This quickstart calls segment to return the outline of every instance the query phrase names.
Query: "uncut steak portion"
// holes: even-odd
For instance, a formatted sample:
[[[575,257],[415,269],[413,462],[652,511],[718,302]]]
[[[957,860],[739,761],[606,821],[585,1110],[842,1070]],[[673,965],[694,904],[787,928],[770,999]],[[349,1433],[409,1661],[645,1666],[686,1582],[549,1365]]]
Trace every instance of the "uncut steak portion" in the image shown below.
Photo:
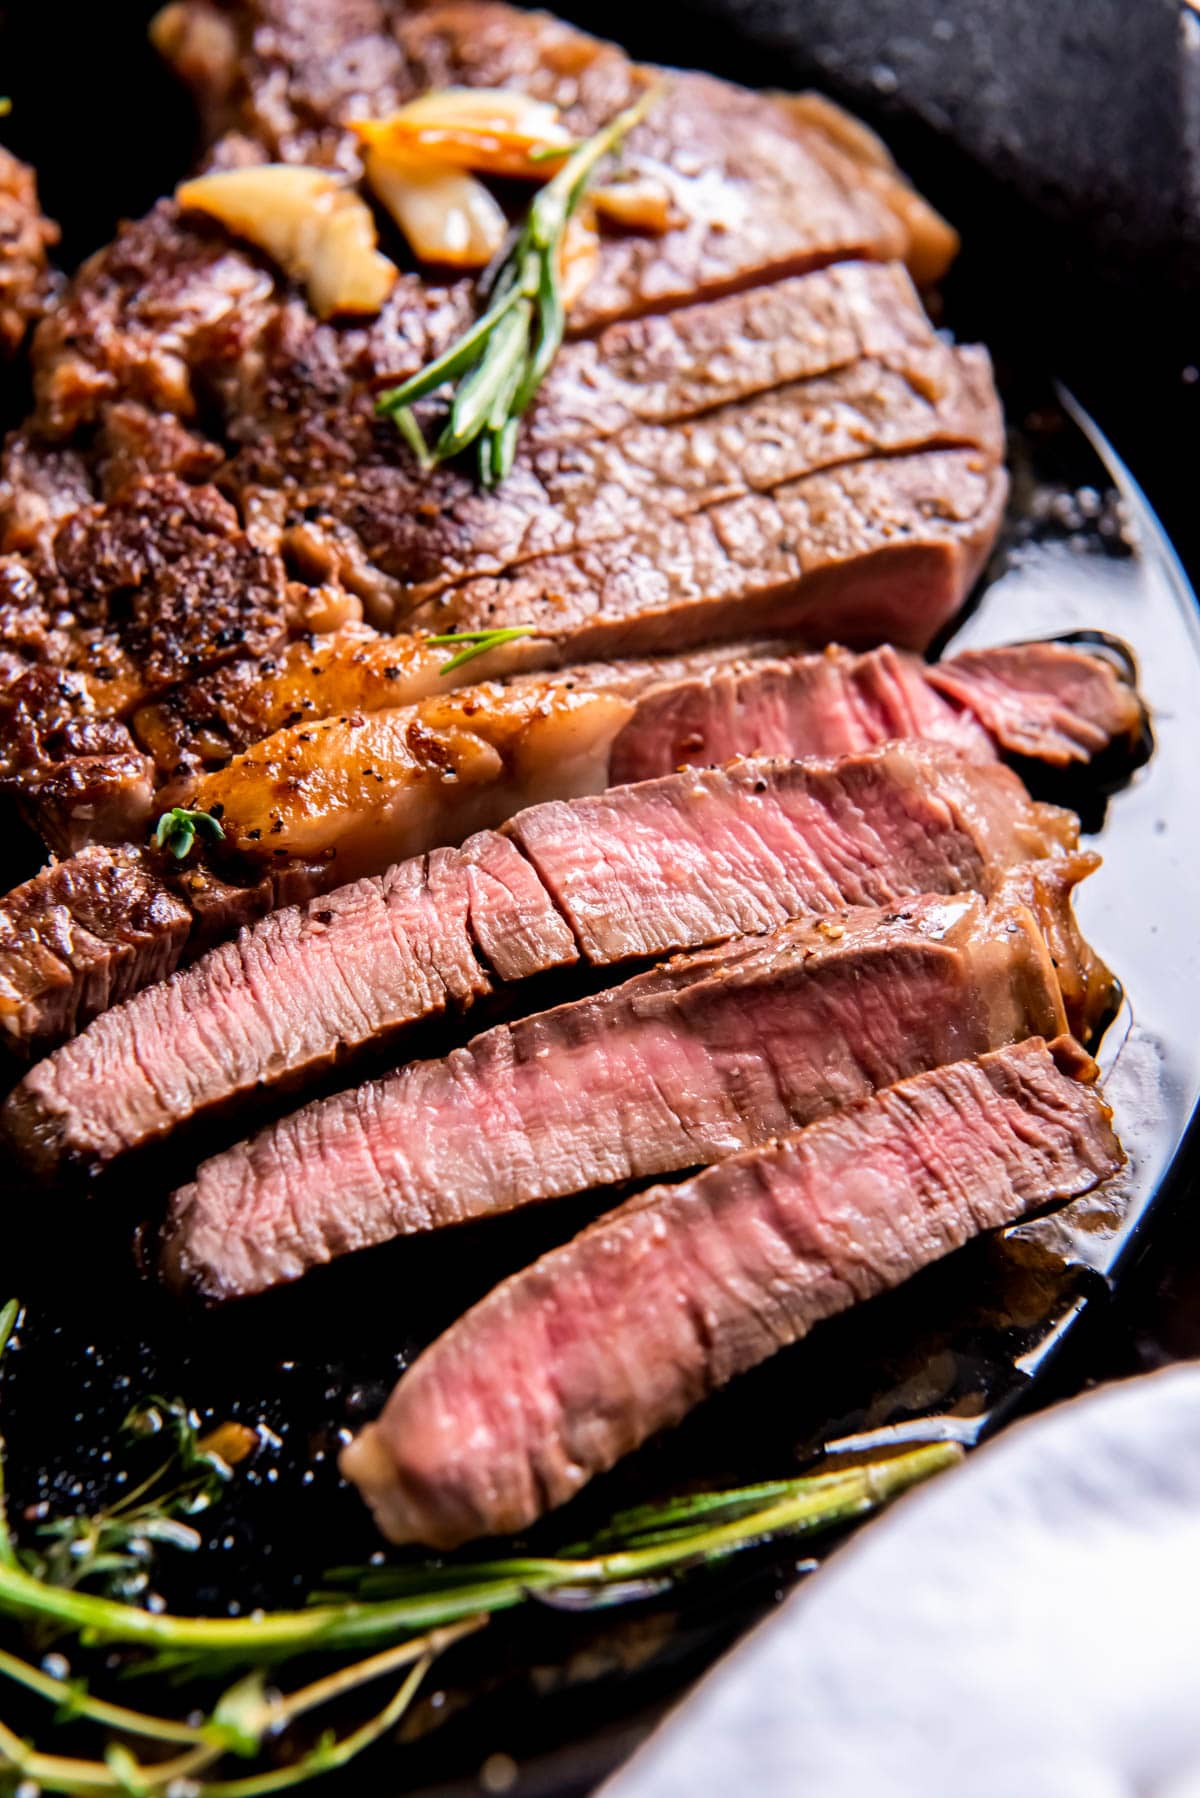
[[[1030,1042],[918,1075],[768,1147],[734,1157],[684,1183],[643,1192],[497,1288],[424,1352],[400,1381],[381,1416],[344,1451],[341,1462],[390,1540],[450,1548],[471,1538],[523,1529],[726,1383],[803,1337],[816,1323],[899,1283],[981,1232],[1015,1222],[1029,1210],[1082,1195],[1118,1170],[1124,1158],[1101,1097],[1055,1065],[1054,1052],[1073,1070],[1074,1046]]]
[[[908,1074],[1034,1034],[1058,1035],[1066,1023],[1052,961],[1031,912],[1001,895],[989,903],[973,895],[919,898],[893,911],[869,910],[789,923],[775,932],[673,960],[599,994],[488,1031],[440,1061],[420,1062],[308,1107],[200,1166],[195,1183],[175,1195],[164,1234],[164,1267],[170,1282],[215,1302],[260,1292],[346,1253],[549,1199],[704,1165],[810,1122]]]
[[[713,638],[787,632],[802,642],[864,645],[888,639],[903,648],[922,649],[956,613],[981,570],[1001,520],[1008,485],[1003,470],[977,451],[941,450],[853,463],[785,485],[770,493],[734,499],[684,518],[647,516],[639,529],[613,543],[531,561],[501,576],[467,581],[416,608],[406,622],[435,632],[531,625],[578,659],[659,652]]]
[[[452,1003],[464,1006],[493,986],[578,960],[603,968],[774,928],[791,918],[892,902],[925,892],[992,892],[1015,864],[1065,856],[1076,865],[1077,822],[1071,814],[1031,802],[1018,779],[999,765],[975,765],[934,746],[894,745],[836,762],[745,760],[719,770],[673,776],[570,802],[551,802],[517,815],[506,827],[269,916],[166,981],[102,1017],[27,1074],[0,1112],[8,1137],[30,1166],[50,1177],[63,1165],[88,1170],[260,1085],[295,1084],[367,1042],[383,1040]]]
[[[395,581],[395,603],[400,616],[459,583],[518,569],[540,557],[566,554],[633,535],[647,515],[684,519],[747,493],[768,493],[825,469],[887,456],[946,448],[974,448],[993,466],[1001,459],[1002,424],[987,355],[976,349],[957,350],[933,341],[889,360],[862,358],[844,367],[706,410],[695,418],[642,424],[627,419],[615,436],[577,439],[558,435],[553,379],[530,421],[529,449],[497,489],[481,490],[460,465],[423,471],[414,463],[380,458],[378,430],[363,431],[356,481],[313,481],[314,443],[293,428],[280,444],[265,438],[239,460],[233,475],[240,481],[269,474],[273,485],[296,481],[309,504],[352,525],[374,563]],[[793,325],[799,330],[804,311],[797,306]]]

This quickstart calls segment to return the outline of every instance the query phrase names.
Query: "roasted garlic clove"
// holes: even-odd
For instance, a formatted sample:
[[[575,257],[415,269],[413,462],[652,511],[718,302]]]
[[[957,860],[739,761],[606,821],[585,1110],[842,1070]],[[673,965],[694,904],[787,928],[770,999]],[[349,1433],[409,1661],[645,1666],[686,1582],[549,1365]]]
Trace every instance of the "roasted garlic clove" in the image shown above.
[[[450,87],[429,92],[382,119],[350,121],[361,142],[378,149],[489,174],[546,179],[573,145],[555,106],[506,89]]]
[[[306,283],[311,304],[322,319],[342,313],[373,313],[379,310],[396,279],[397,269],[377,250],[374,220],[364,200],[333,173],[300,165],[264,164],[212,173],[182,183],[176,190],[176,199],[184,209],[203,212],[265,252],[289,275]]]
[[[505,214],[488,190],[463,168],[436,163],[381,145],[367,148],[365,167],[368,184],[406,237],[415,255],[422,261],[463,268],[485,268],[502,245],[508,228]]]
[[[611,181],[590,190],[588,197],[594,210],[602,220],[626,230],[663,234],[674,224],[671,194],[665,183],[648,175],[638,175],[625,179]]]
[[[561,245],[558,262],[560,296],[564,309],[568,311],[576,304],[596,272],[600,253],[600,242],[593,215],[588,209],[571,216],[566,226]]]

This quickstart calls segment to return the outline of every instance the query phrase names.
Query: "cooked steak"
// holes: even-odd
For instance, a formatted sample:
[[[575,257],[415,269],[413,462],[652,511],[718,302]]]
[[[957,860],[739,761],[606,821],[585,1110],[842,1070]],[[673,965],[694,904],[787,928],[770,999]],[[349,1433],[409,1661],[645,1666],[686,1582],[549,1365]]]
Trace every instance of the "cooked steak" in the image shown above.
[[[706,76],[681,75],[626,148],[668,182],[678,220],[664,235],[611,238],[574,327],[586,335],[563,351],[528,418],[516,467],[499,495],[481,495],[453,468],[423,475],[393,428],[373,417],[374,390],[411,372],[460,329],[474,302],[469,284],[404,276],[374,323],[321,325],[294,288],[215,226],[163,203],[87,264],[38,336],[33,363],[38,412],[7,449],[0,512],[3,546],[31,558],[44,601],[40,625],[22,610],[13,652],[64,671],[58,714],[126,719],[147,700],[204,728],[190,690],[215,666],[283,654],[288,636],[368,619],[392,628],[460,583],[454,617],[487,617],[494,580],[534,583],[539,622],[550,620],[561,558],[572,563],[566,581],[589,581],[595,545],[621,544],[617,578],[595,603],[563,607],[560,657],[756,630],[769,592],[807,587],[782,620],[821,635],[835,612],[849,637],[865,641],[899,610],[877,603],[884,582],[905,587],[905,641],[920,642],[961,599],[994,527],[1001,493],[999,417],[985,356],[951,349],[934,336],[896,257],[933,277],[954,246],[866,134],[828,107],[749,94]],[[651,79],[619,51],[547,18],[471,3],[338,10],[279,0],[222,8],[184,2],[159,20],[158,40],[202,98],[219,164],[264,154],[360,169],[348,117],[389,107],[434,83],[510,83],[562,104],[570,130],[591,130]],[[50,745],[13,774],[28,812],[62,846],[72,788],[84,789],[106,836],[145,824],[127,760],[73,770]],[[176,517],[212,530],[214,472],[237,510],[224,521],[226,586],[178,566]],[[645,569],[647,489],[655,518],[682,531],[670,561],[672,624]],[[34,703],[16,693],[0,726],[5,761]],[[750,531],[770,532],[774,564],[760,572],[748,562]],[[974,457],[979,467],[929,463],[938,454]],[[832,469],[829,488],[791,489]],[[889,519],[867,525],[860,514],[883,503]],[[207,603],[182,607],[184,588]]]
[[[486,683],[425,701],[418,706],[344,715],[282,730],[213,773],[164,792],[161,803],[197,806],[220,819],[227,847],[251,862],[274,867],[286,858],[326,861],[331,877],[326,886],[370,873],[439,845],[458,843],[472,831],[500,825],[520,808],[555,796],[570,798],[605,787],[612,741],[633,714],[633,704],[610,687],[568,687],[544,681],[505,688]]]
[[[739,1155],[680,1185],[655,1188],[634,1198],[496,1289],[431,1346],[404,1375],[382,1414],[342,1455],[342,1463],[390,1540],[450,1548],[473,1537],[523,1529],[730,1380],[807,1334],[821,1320],[893,1286],[983,1231],[1011,1223],[1031,1209],[1084,1194],[1118,1169],[1123,1159],[1107,1109],[1094,1089],[1060,1072],[1044,1044],[1034,1041],[918,1075],[770,1146]]]
[[[1034,804],[1008,769],[970,764],[945,749],[901,743],[832,762],[742,763],[618,789],[571,804],[551,802],[518,815],[506,827],[568,918],[586,959],[604,966],[632,956],[660,955],[732,935],[770,929],[791,917],[858,904],[884,904],[920,892],[994,891],[1004,871],[1018,863],[1052,857],[1075,847],[1078,820],[1057,808]]]
[[[592,359],[565,351],[563,376],[551,375],[530,420],[526,450],[498,490],[481,491],[461,465],[426,471],[388,449],[374,421],[360,413],[317,413],[277,438],[265,433],[238,459],[233,476],[253,489],[299,488],[307,506],[350,527],[374,563],[394,581],[397,618],[456,584],[627,537],[639,528],[649,507],[654,516],[687,517],[749,492],[767,493],[821,470],[878,457],[941,448],[972,448],[997,465],[1002,455],[1002,425],[987,356],[979,350],[954,350],[932,338],[882,357],[862,357],[835,369],[717,405],[711,378],[705,385],[703,412],[687,417],[690,343],[671,318],[676,341],[671,401],[679,415],[667,422],[637,422],[656,393],[624,395],[623,416],[613,434],[581,433],[579,417],[560,417],[559,393],[584,410],[575,365]],[[809,355],[806,281],[795,281],[782,329],[799,337]],[[752,295],[723,304],[731,330]],[[772,362],[803,361],[773,344]],[[321,461],[330,462],[329,442],[337,442],[338,459],[322,478]],[[350,484],[340,478],[352,454],[356,475]]]
[[[998,744],[1007,752],[1061,766],[1100,755],[1112,742],[1136,743],[1145,728],[1144,713],[1133,684],[1108,657],[1069,644],[1050,641],[1011,645],[1001,649],[967,650],[929,670],[931,684],[976,716]]]
[[[71,723],[117,718],[145,695],[221,665],[243,651],[262,653],[283,642],[287,631],[284,571],[279,557],[254,545],[241,527],[236,511],[212,486],[193,486],[172,475],[140,477],[113,504],[78,506],[22,561],[7,564],[6,584],[15,602],[5,618],[9,644],[26,650],[32,664],[23,670],[16,656],[0,705],[4,752],[10,773],[40,763],[47,740]],[[31,638],[32,620],[40,613],[44,630]],[[23,578],[29,578],[34,592],[25,594]]]
[[[272,916],[104,1017],[25,1076],[2,1110],[7,1133],[29,1165],[48,1175],[64,1163],[87,1171],[256,1086],[294,1083],[369,1041],[387,1037],[451,1003],[464,1006],[491,986],[576,960],[605,967],[777,927],[790,918],[904,899],[923,892],[994,892],[1008,868],[1072,849],[1076,825],[1070,814],[1030,802],[1018,780],[1002,767],[968,765],[950,752],[905,744],[837,762],[747,762],[534,808],[514,818],[500,836],[483,836]],[[41,972],[21,970],[28,986]]]
[[[870,910],[790,923],[773,933],[672,961],[597,995],[490,1030],[440,1061],[421,1062],[308,1107],[200,1166],[195,1184],[175,1195],[166,1230],[163,1263],[172,1282],[216,1302],[265,1290],[340,1255],[403,1236],[488,1217],[529,1203],[704,1165],[777,1136],[917,1071],[1035,1034],[1059,1035],[1066,1022],[1050,956],[1032,915],[1019,903],[964,896],[920,898],[895,911]]]
[[[31,1041],[60,1039],[88,1017],[169,973],[178,960],[193,923],[189,909],[160,882],[135,849],[95,847],[58,864],[8,894],[0,905],[0,1023],[13,1045],[26,1048]]]
[[[615,783],[651,778],[683,763],[705,765],[739,753],[839,755],[898,737],[954,743],[976,760],[1000,752],[1036,758],[1054,766],[1091,759],[1116,745],[1131,750],[1144,730],[1143,710],[1134,685],[1107,656],[1049,641],[962,652],[931,665],[886,647],[856,657],[834,648],[812,656],[762,655],[714,661],[639,694],[635,714],[613,746],[608,777]]]
[[[46,254],[58,241],[59,231],[40,211],[34,172],[7,151],[0,147],[0,357],[10,357],[20,349],[30,325],[42,315],[53,288]]]
[[[795,755],[848,753],[897,736],[957,743],[971,757],[989,759],[998,749],[1026,755],[1035,741],[1030,720],[1052,717],[1040,739],[1053,765],[1063,760],[1069,735],[1075,759],[1136,743],[1141,731],[1141,705],[1131,681],[1111,658],[1053,642],[971,652],[966,678],[955,689],[956,663],[938,665],[938,679],[923,661],[886,647],[856,657],[833,645],[820,654],[796,656],[787,642],[767,638],[656,657],[555,667],[549,678],[568,689],[601,687],[636,701],[635,714],[614,743],[606,780],[613,785],[664,774],[680,766],[718,763],[740,753]],[[138,745],[153,757],[161,776],[185,783],[283,729],[304,728],[319,720],[406,706],[488,679],[543,680],[522,671],[543,664],[552,648],[542,639],[514,640],[447,674],[450,653],[419,635],[382,636],[356,626],[320,640],[293,643],[282,655],[239,661],[136,711],[131,726]],[[994,665],[1008,688],[1007,704],[998,709],[988,693],[979,702],[995,738],[976,716],[972,701]]]
[[[670,98],[629,139],[628,156],[653,162],[679,202],[681,221],[658,246],[625,237],[610,243],[580,322],[588,326],[617,311],[660,309],[677,294],[740,285],[854,254],[911,255],[926,279],[937,279],[955,252],[955,236],[903,184],[884,155],[864,164],[833,120],[702,75],[672,74]],[[342,122],[365,112],[384,112],[421,91],[450,84],[517,88],[559,105],[571,132],[586,135],[630,102],[652,76],[617,49],[543,14],[453,0],[419,7],[355,7],[353,16],[333,21],[289,0],[231,7],[233,30],[220,55],[188,53],[189,24],[212,12],[205,4],[173,7],[158,41],[200,91],[215,129],[233,126],[232,141],[215,145],[216,160],[244,159],[246,138],[256,139],[258,156],[358,167],[356,149]]]
[[[468,581],[411,612],[408,624],[436,631],[532,625],[577,658],[653,653],[716,637],[789,632],[803,642],[865,644],[886,640],[921,650],[957,611],[982,567],[1000,521],[1007,487],[1003,471],[976,451],[946,450],[857,463],[807,477],[771,493],[731,500],[689,517],[660,519],[648,510],[640,529],[613,543],[532,561],[499,577]]]

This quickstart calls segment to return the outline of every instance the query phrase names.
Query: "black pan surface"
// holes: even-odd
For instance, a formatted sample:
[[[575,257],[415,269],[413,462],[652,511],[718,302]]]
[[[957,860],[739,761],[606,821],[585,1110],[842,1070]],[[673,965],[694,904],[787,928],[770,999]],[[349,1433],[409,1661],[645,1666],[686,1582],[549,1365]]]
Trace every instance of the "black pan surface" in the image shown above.
[[[795,1472],[830,1447],[947,1435],[970,1444],[1018,1408],[1089,1373],[1087,1324],[1154,1234],[1150,1216],[1182,1176],[1186,1137],[1200,1090],[1200,953],[1192,923],[1200,854],[1196,849],[1194,771],[1200,766],[1200,627],[1186,580],[1143,495],[1090,421],[1037,375],[1036,346],[990,303],[987,278],[973,280],[970,238],[947,321],[999,347],[1009,418],[1014,425],[1011,523],[978,603],[955,643],[1002,642],[1024,636],[1105,631],[1132,645],[1151,709],[1156,751],[1106,805],[1092,786],[1066,796],[1085,809],[1106,859],[1079,896],[1083,926],[1125,982],[1125,999],[1101,1055],[1130,1167],[1116,1189],[974,1246],[743,1380],[678,1432],[646,1449],[534,1541],[576,1538],[619,1504],[665,1494],[699,1479],[715,1483]],[[131,1223],[154,1212],[163,1190],[152,1175],[132,1175],[101,1212],[10,1189],[4,1213],[3,1292],[19,1291],[29,1319],[4,1378],[0,1419],[8,1444],[16,1516],[45,1502],[57,1511],[88,1505],[107,1489],[107,1453],[128,1405],[147,1391],[183,1394],[209,1420],[237,1417],[266,1427],[264,1445],[213,1515],[204,1551],[194,1557],[164,1557],[158,1588],[173,1608],[295,1603],[331,1562],[366,1558],[377,1546],[356,1501],[339,1487],[333,1465],[339,1435],[371,1414],[405,1362],[450,1317],[495,1280],[579,1223],[580,1210],[556,1206],[536,1218],[509,1220],[452,1244],[401,1245],[311,1281],[305,1288],[216,1319],[178,1314],[139,1280],[128,1250]],[[529,1612],[446,1660],[439,1676],[442,1702],[422,1705],[417,1739],[361,1763],[339,1788],[354,1793],[479,1791],[479,1770],[492,1755],[511,1756],[519,1794],[587,1791],[647,1727],[658,1709],[797,1577],[793,1555],[753,1555],[655,1602],[600,1618]],[[510,1780],[508,1761],[491,1762],[490,1779]]]

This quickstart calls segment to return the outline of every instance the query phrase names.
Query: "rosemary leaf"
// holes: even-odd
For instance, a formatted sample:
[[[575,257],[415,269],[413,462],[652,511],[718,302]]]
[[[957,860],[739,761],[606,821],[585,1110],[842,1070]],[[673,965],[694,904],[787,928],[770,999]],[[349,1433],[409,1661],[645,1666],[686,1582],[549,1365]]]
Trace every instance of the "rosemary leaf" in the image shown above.
[[[522,297],[505,315],[490,336],[484,354],[459,385],[447,425],[433,450],[436,460],[447,460],[471,445],[489,423],[497,400],[507,392],[514,392],[519,382],[533,309],[530,301]]]
[[[471,366],[477,350],[484,346],[501,319],[522,297],[515,287],[500,302],[494,302],[464,334],[440,356],[400,385],[379,395],[376,401],[376,412],[382,415],[390,415],[400,408],[411,406]]]
[[[407,406],[399,406],[391,414],[392,421],[413,453],[423,471],[427,471],[435,466],[435,461],[413,411]]]
[[[17,1323],[20,1313],[20,1302],[15,1299],[10,1299],[0,1309],[0,1359],[1,1361]]]
[[[376,412],[392,418],[423,467],[452,458],[478,442],[479,478],[486,487],[496,485],[513,467],[517,424],[537,391],[562,341],[565,325],[558,266],[564,234],[600,162],[615,149],[657,101],[661,90],[653,87],[592,136],[572,148],[545,186],[538,192],[492,277],[481,284],[486,308],[467,331],[415,376],[376,397]],[[431,451],[408,407],[450,382],[458,382],[447,423]]]
[[[437,647],[463,646],[443,664],[439,672],[444,676],[458,669],[475,658],[511,641],[536,637],[540,634],[536,627],[530,626],[509,627],[432,635],[427,638],[429,645]]]

